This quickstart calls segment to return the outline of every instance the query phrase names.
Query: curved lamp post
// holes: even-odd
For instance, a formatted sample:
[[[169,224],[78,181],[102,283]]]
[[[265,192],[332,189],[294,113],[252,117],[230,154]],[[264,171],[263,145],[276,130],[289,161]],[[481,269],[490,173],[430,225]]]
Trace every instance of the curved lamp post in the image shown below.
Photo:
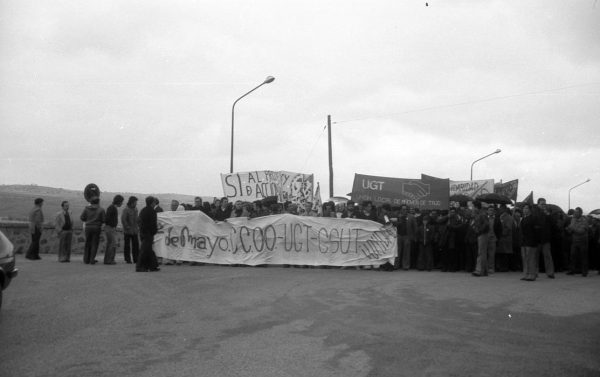
[[[495,154],[497,154],[501,152],[501,149],[497,149],[497,150],[491,153],[476,160],[471,164],[471,175],[470,179],[472,182],[473,178],[473,167],[475,163],[486,158]]]
[[[266,84],[273,82],[276,79],[272,76],[268,76],[262,83],[246,93],[240,97],[234,102],[232,107],[231,126],[231,145],[230,168],[230,173],[233,173],[233,160],[234,140],[234,112],[236,103],[246,96],[248,95],[263,85]]]
[[[568,210],[571,209],[570,202],[571,191],[576,188],[588,182],[590,182],[591,178],[590,180],[589,178],[583,182],[580,183],[576,185],[569,189],[568,194]]]

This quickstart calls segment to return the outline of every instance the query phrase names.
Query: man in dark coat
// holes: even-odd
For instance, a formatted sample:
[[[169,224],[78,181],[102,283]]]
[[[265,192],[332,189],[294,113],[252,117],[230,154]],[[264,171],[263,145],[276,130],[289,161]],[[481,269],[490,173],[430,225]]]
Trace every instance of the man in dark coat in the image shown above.
[[[42,258],[39,256],[40,242],[42,232],[42,228],[44,221],[44,216],[42,211],[42,207],[44,200],[41,198],[36,198],[34,201],[34,205],[33,209],[29,212],[29,228],[31,236],[31,243],[26,254],[25,258],[32,260],[38,260]]]
[[[99,197],[95,196],[90,199],[90,205],[86,206],[79,219],[85,224],[85,247],[83,260],[85,264],[94,264],[97,262],[95,258],[96,256],[100,240],[100,236],[103,224],[105,223],[106,213],[104,209],[99,205],[100,201]]]
[[[523,258],[523,263],[524,277],[520,280],[530,281],[534,281],[537,276],[536,266],[537,258],[537,247],[539,238],[538,225],[533,215],[529,204],[525,204],[523,208],[523,213],[524,217],[521,221],[521,234]]]
[[[549,278],[554,278],[554,265],[551,250],[552,235],[557,232],[554,222],[551,216],[545,200],[544,198],[539,198],[537,202],[539,210],[538,216],[539,236],[537,250],[538,255],[543,255],[543,257],[545,268],[545,272]],[[540,268],[536,268],[537,271]]]
[[[145,199],[146,205],[140,212],[138,220],[140,225],[141,249],[136,265],[136,272],[159,271],[157,258],[152,248],[154,236],[158,232],[157,215],[154,208],[155,204],[155,197],[149,196]]]
[[[119,195],[116,195],[113,200],[112,204],[107,208],[106,213],[105,224],[104,228],[106,237],[106,248],[104,256],[104,264],[111,265],[116,264],[115,260],[116,252],[116,230],[118,223],[118,207],[122,207],[121,206],[124,200],[123,196]]]

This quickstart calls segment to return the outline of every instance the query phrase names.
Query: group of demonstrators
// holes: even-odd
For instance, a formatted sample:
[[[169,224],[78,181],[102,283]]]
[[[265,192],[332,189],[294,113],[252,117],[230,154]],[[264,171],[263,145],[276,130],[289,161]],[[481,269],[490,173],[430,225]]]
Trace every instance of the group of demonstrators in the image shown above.
[[[159,271],[157,258],[152,248],[153,239],[158,230],[157,213],[161,211],[158,198],[148,196],[145,201],[147,205],[138,213],[137,204],[138,200],[135,196],[131,196],[121,214],[121,220],[124,236],[124,258],[127,264],[135,263],[137,272]],[[83,263],[93,265],[97,263],[96,256],[98,251],[102,229],[104,229],[106,240],[106,247],[103,261],[105,265],[114,265],[116,253],[116,230],[119,218],[118,209],[124,203],[124,196],[116,195],[106,210],[100,206],[100,197],[93,197],[80,215],[84,227],[85,241]],[[69,263],[71,255],[71,246],[73,234],[73,215],[68,201],[62,201],[61,209],[56,215],[54,221],[56,232],[59,238],[58,259],[60,263]],[[39,247],[42,227],[44,220],[42,209],[44,200],[38,197],[34,202],[34,206],[29,215],[29,221],[32,240],[25,257],[31,260],[40,260]]]
[[[398,255],[394,262],[381,265],[376,269],[386,271],[415,269],[422,271],[440,270],[444,272],[467,271],[477,278],[498,272],[523,271],[525,281],[534,281],[541,270],[552,280],[557,272],[587,276],[589,269],[600,269],[600,220],[590,216],[584,216],[581,207],[566,214],[556,207],[549,206],[542,197],[536,203],[523,203],[512,208],[476,201],[442,211],[410,209],[407,205],[393,206],[386,204],[376,206],[367,200],[359,204],[351,201],[344,203],[327,202],[318,207],[307,201],[301,206],[290,202],[278,203],[275,197],[251,202],[230,203],[226,197],[209,202],[203,202],[201,197],[196,197],[193,205],[172,200],[170,211],[201,211],[215,221],[222,221],[234,217],[254,218],[284,213],[302,216],[315,216],[372,220],[397,229]],[[158,199],[151,196],[146,198],[146,205],[138,214],[136,197],[130,196],[120,216],[124,235],[124,258],[127,263],[136,263],[136,272],[159,271],[159,261],[152,249],[153,238],[157,231],[157,212],[162,212]],[[119,218],[118,209],[124,202],[123,196],[117,194],[106,211],[100,206],[98,197],[93,198],[80,216],[84,224],[85,238],[84,264],[95,264],[102,227],[106,235],[106,249],[104,253],[104,264],[115,264],[116,245],[115,234]],[[58,260],[69,263],[73,228],[72,214],[69,210],[69,203],[65,201],[55,219],[56,230],[59,238]],[[39,244],[43,214],[41,210],[43,199],[38,198],[30,215],[31,245],[26,255],[27,259],[39,259]],[[165,264],[181,264],[182,261],[165,260]],[[361,269],[372,269],[370,265]]]

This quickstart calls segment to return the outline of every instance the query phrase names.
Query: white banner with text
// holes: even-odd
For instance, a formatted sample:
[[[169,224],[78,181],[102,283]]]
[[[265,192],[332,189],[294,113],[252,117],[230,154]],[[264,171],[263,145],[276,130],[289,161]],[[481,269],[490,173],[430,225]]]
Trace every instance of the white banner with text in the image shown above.
[[[243,218],[231,218],[224,222],[215,222],[200,211],[158,213],[159,232],[154,239],[154,249],[157,256],[170,259],[216,264],[242,264],[251,265],[272,264],[345,266],[380,265],[388,261],[392,262],[397,253],[396,229],[369,220],[305,217],[287,214],[262,217],[253,219]]]

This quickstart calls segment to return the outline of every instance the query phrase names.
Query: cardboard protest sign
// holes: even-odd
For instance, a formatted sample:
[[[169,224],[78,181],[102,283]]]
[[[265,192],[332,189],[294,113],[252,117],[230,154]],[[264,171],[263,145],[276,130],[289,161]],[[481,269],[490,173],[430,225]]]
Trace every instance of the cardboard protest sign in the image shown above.
[[[475,198],[480,195],[494,192],[494,179],[488,179],[486,180],[462,181],[450,181],[450,196],[455,195],[463,195],[468,196],[474,199]]]
[[[314,179],[312,174],[306,174],[283,171],[275,171],[263,170],[265,171],[241,172],[229,174],[221,174],[221,178],[225,198],[226,196],[231,203],[238,200],[251,202],[257,200],[261,200],[268,197],[276,196],[279,202],[291,201],[292,203],[303,205],[305,201],[312,201],[313,197],[313,193]]]
[[[510,181],[503,183],[499,183],[495,184],[494,189],[495,193],[503,195],[516,202],[517,198],[518,190],[518,179]]]

